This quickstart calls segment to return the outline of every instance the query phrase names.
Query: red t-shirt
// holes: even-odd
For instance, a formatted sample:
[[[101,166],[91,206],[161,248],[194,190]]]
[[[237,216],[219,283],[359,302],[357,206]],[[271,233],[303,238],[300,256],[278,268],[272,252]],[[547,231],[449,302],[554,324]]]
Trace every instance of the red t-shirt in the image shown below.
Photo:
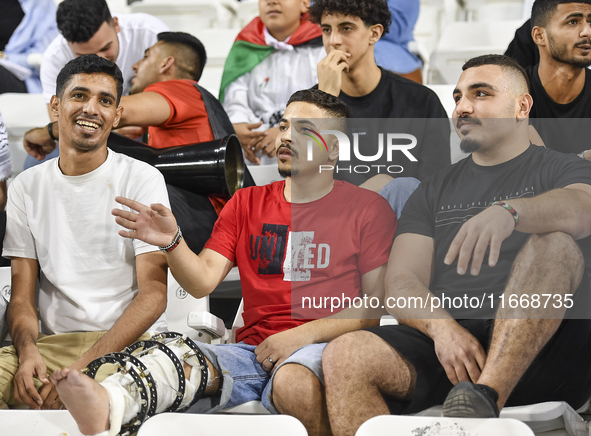
[[[154,148],[164,148],[210,141],[215,140],[201,94],[193,84],[198,83],[187,79],[181,80],[172,80],[155,83],[145,88],[144,92],[156,92],[163,96],[169,103],[171,114],[168,120],[160,126],[151,126],[147,129],[149,134],[148,145]]]
[[[377,194],[342,181],[335,181],[333,190],[321,199],[306,204],[289,204],[283,196],[285,181],[259,187],[240,189],[227,204],[216,223],[211,237],[205,246],[223,255],[239,267],[244,305],[244,327],[238,330],[235,340],[257,345],[267,337],[307,322],[292,316],[292,291],[321,295],[340,295],[344,292],[349,295],[360,296],[361,276],[387,262],[397,223],[395,214],[385,199]]]
[[[210,141],[215,140],[209,121],[207,113],[201,94],[193,84],[198,83],[187,79],[158,82],[147,87],[143,92],[156,92],[163,96],[169,103],[171,114],[168,120],[160,126],[148,126],[148,146],[155,148],[164,148]],[[218,216],[226,203],[225,199],[212,195],[209,198]]]

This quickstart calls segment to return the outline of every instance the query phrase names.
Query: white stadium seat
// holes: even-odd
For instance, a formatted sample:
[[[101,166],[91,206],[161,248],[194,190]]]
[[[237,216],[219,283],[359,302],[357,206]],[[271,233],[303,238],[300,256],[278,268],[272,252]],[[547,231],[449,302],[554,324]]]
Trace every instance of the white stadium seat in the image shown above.
[[[464,8],[466,19],[469,21],[491,21],[514,20],[519,20],[523,17],[524,0],[464,0]]]
[[[169,331],[181,333],[196,341],[210,343],[213,339],[217,339],[224,336],[226,330],[223,321],[209,312],[209,296],[198,299],[187,293],[178,283],[169,270],[167,290],[168,288],[166,316]]]
[[[237,17],[238,27],[241,29],[245,27],[252,19],[259,15],[258,0],[242,0],[239,4],[237,12]]]
[[[106,0],[109,10],[111,13],[113,15],[130,13],[130,7],[127,0]]]
[[[421,0],[419,16],[414,28],[413,35],[415,40],[426,52],[428,56],[435,48],[440,35],[448,19],[448,15],[446,11],[444,0]],[[429,58],[424,60],[428,62]]]
[[[156,16],[169,26],[172,31],[183,31],[194,35],[198,30],[208,28],[227,28],[231,26],[233,21],[233,15],[230,10],[217,0],[142,0],[131,4],[130,9],[132,13],[142,12]]]
[[[140,429],[137,436],[161,436],[165,435],[204,436],[274,436],[278,435],[285,436],[307,436],[307,432],[302,424],[297,419],[287,415],[259,416],[223,415],[164,413],[149,419]]]
[[[589,412],[589,401],[575,412],[566,402],[556,402],[547,402],[522,406],[506,407],[501,410],[500,418],[505,419],[517,420],[527,425],[536,435],[543,436],[589,436],[590,432],[589,423],[583,417],[590,419]],[[426,417],[442,417],[442,406],[435,406],[417,414],[417,416]]]
[[[201,77],[198,83],[215,96],[218,97],[222,78],[223,70],[227,57],[238,34],[241,29],[203,29],[192,33],[203,43],[206,50],[207,56],[207,62]]]
[[[389,436],[395,434],[399,436],[482,436],[526,436],[535,434],[524,423],[511,419],[479,419],[412,416],[378,416],[367,421],[356,431],[356,436]]]
[[[49,122],[49,117],[46,104],[41,94],[0,93],[0,109],[8,135],[10,151],[13,166],[14,176],[23,170],[24,164],[27,154],[23,147],[23,137],[25,132],[33,128],[47,125]]]
[[[515,30],[523,24],[523,20],[513,20],[511,21],[481,22],[454,22],[449,24],[443,32],[437,47],[431,55],[430,64],[429,84],[456,84],[461,72],[462,65],[470,58],[485,54],[503,54],[514,36]]]
[[[206,68],[209,66],[223,67],[227,57],[237,36],[241,29],[202,29],[193,33],[203,44],[206,50],[207,56]]]
[[[0,419],[2,423],[1,434],[7,436],[82,436],[75,421],[67,410],[43,410],[39,411],[25,410],[14,410],[0,410]]]

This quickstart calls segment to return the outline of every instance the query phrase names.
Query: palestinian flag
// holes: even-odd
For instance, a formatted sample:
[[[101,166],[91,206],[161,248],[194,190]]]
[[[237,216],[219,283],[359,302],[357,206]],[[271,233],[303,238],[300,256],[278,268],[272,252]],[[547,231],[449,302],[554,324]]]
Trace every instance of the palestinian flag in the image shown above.
[[[228,55],[224,68],[220,90],[219,101],[223,103],[226,88],[234,81],[243,75],[249,72],[266,58],[270,54],[274,51],[274,48],[266,45],[264,33],[264,25],[260,17],[256,17],[239,33]],[[321,36],[322,34],[320,26],[312,23],[308,20],[308,14],[302,15],[302,23],[290,38],[288,43],[293,46],[300,46],[308,43],[321,44]]]

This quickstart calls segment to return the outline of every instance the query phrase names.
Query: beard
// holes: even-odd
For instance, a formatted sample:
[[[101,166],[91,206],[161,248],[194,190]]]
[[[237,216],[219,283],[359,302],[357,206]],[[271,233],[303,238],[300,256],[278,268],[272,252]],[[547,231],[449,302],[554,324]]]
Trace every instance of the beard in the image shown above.
[[[298,154],[296,150],[295,150],[289,145],[282,143],[279,148],[286,148],[290,150],[292,157],[290,162],[290,166],[286,168],[282,168],[280,161],[278,164],[278,171],[281,176],[285,178],[290,177],[297,176],[299,172],[298,168],[293,168],[294,159],[298,159]]]
[[[284,178],[297,176],[299,174],[299,170],[295,169],[291,168],[279,168],[278,171],[280,175],[280,176],[284,177]]]
[[[547,32],[548,37],[549,49],[551,57],[556,61],[562,63],[573,66],[577,68],[586,68],[591,65],[591,57],[577,57],[573,56],[568,58],[566,44],[559,45],[553,37],[551,33]],[[575,44],[575,48],[576,46],[584,44],[589,45],[591,41],[586,40]]]
[[[477,151],[478,151],[481,146],[481,142],[471,139],[462,139],[460,143],[460,148],[463,153],[471,153]]]

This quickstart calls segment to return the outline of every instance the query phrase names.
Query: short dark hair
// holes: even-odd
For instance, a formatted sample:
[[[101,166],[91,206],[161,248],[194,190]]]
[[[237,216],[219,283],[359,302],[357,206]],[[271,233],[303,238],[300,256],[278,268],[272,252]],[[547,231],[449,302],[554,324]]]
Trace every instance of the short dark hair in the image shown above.
[[[108,6],[105,0],[65,0],[58,5],[56,16],[57,26],[61,34],[68,42],[75,43],[83,43],[89,41],[103,24],[104,22],[111,23],[112,19]]]
[[[387,34],[392,20],[390,11],[386,0],[315,0],[310,7],[309,12],[311,21],[320,25],[322,16],[326,13],[330,15],[337,14],[359,17],[363,21],[366,26],[380,24],[384,27],[383,34]]]
[[[533,5],[531,15],[531,20],[532,26],[546,27],[549,21],[555,13],[556,9],[559,4],[576,3],[580,3],[591,4],[591,0],[536,0]]]
[[[179,59],[175,58],[178,67],[185,70],[195,81],[199,80],[201,76],[207,60],[206,50],[201,41],[192,35],[184,32],[162,32],[157,35],[158,41],[168,45],[179,47],[184,50],[179,54]]]
[[[528,93],[530,92],[531,88],[529,77],[523,67],[512,58],[504,55],[492,54],[487,54],[476,57],[469,60],[462,66],[462,70],[465,71],[470,68],[488,65],[496,65],[505,71],[509,71],[517,75],[517,77],[521,76],[526,85]]]
[[[95,54],[89,54],[73,59],[66,64],[57,76],[56,87],[56,95],[61,99],[67,85],[73,76],[79,74],[105,74],[111,76],[115,80],[117,87],[117,105],[119,104],[123,88],[123,76],[118,66],[113,62],[100,57]]]
[[[350,114],[349,109],[346,104],[334,96],[318,89],[313,88],[309,89],[296,91],[289,99],[286,106],[288,106],[294,102],[303,102],[312,104],[327,112],[331,117],[338,118],[349,118]]]

